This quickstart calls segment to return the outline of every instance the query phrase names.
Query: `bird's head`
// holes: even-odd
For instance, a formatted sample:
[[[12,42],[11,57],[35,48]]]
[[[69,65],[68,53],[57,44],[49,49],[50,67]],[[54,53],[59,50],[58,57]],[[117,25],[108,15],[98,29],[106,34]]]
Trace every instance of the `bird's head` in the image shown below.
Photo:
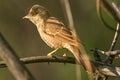
[[[31,9],[29,11],[27,15],[22,18],[24,18],[28,19],[34,23],[35,25],[37,21],[43,20],[47,19],[50,15],[47,9],[42,6],[35,4],[37,5],[33,5]]]

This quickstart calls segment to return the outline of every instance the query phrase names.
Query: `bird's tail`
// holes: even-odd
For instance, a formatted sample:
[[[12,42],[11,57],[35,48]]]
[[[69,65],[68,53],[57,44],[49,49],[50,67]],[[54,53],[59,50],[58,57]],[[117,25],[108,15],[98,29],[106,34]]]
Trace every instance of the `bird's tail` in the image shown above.
[[[87,69],[87,72],[92,73],[93,72],[91,63],[88,57],[85,53],[85,51],[83,47],[81,45],[79,50],[79,48],[75,46],[71,46],[70,48],[69,46],[69,49],[73,54],[75,56],[76,60],[77,63],[82,65],[83,66],[86,71]],[[83,48],[83,49],[82,50],[82,48]]]

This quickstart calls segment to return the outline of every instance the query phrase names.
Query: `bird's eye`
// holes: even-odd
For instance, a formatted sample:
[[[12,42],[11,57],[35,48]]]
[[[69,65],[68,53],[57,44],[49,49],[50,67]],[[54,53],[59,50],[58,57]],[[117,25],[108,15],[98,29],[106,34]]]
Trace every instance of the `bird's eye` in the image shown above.
[[[39,7],[35,7],[37,8],[33,8],[31,11],[31,14],[34,15],[38,14],[40,11]]]
[[[41,11],[40,10],[39,8],[35,8],[34,11],[35,14],[37,14]]]

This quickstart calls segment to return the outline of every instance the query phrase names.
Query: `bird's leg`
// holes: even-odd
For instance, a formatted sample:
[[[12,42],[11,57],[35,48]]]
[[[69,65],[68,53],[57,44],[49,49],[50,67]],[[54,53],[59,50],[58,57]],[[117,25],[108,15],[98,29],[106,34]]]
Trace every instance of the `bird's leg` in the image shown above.
[[[50,56],[51,57],[53,53],[54,53],[59,49],[56,49],[47,54],[47,56]]]

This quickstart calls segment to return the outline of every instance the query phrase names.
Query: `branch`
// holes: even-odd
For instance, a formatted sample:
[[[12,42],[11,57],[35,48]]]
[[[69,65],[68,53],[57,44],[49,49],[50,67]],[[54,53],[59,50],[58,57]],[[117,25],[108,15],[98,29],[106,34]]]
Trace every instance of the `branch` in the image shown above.
[[[70,4],[69,0],[61,0],[61,3],[66,17],[66,19],[68,23],[70,29],[73,33],[71,34],[75,37],[77,37],[75,28],[72,14],[70,6]]]
[[[120,12],[115,5],[115,3],[114,5],[112,1],[111,5],[112,3],[112,7],[107,1],[108,0],[99,0],[100,6],[104,8],[116,21],[120,23]]]
[[[66,64],[67,63],[72,64],[76,64],[75,59],[76,58],[70,57],[61,57],[55,56],[51,57],[45,56],[35,56],[31,57],[28,57],[19,59],[25,64],[29,64],[38,63],[52,63],[50,62],[59,63],[65,63]],[[111,65],[110,64],[108,65],[105,64],[100,62],[95,62],[91,61],[94,66],[96,66],[96,67],[100,73],[100,74],[108,76],[120,76],[120,67]],[[4,68],[7,67],[4,61],[1,61],[0,64],[0,68]]]
[[[74,24],[72,13],[70,4],[70,0],[60,0],[65,14],[67,22],[68,22],[69,28],[71,30],[73,38],[76,40],[77,40],[77,36]],[[76,80],[82,80],[80,69],[80,66],[77,65],[76,68]]]
[[[56,63],[60,62],[58,63],[64,63],[77,64],[75,62],[75,58],[71,57],[59,57],[55,56],[51,57],[47,56],[33,56],[31,57],[21,58],[20,60],[25,64],[39,63],[48,62],[48,63],[51,62],[58,62]],[[7,67],[4,61],[1,61],[0,64],[0,68],[2,68]]]
[[[102,0],[96,0],[96,9],[97,9],[97,15],[98,15],[98,17],[102,23],[105,25],[105,27],[107,27],[109,29],[113,31],[115,31],[115,29],[107,23],[106,23],[106,21],[104,20],[104,17],[102,16],[102,11],[101,8],[103,3],[102,3]],[[109,7],[111,7],[110,5],[108,5]],[[107,9],[106,10],[108,12]],[[109,10],[109,8],[108,9]],[[111,10],[111,8],[110,9]],[[106,4],[106,3],[105,3]],[[107,6],[107,5],[106,6]]]
[[[105,60],[104,63],[106,63],[110,62],[111,65],[114,59],[115,56],[116,58],[116,55],[119,56],[119,54],[115,54],[116,52],[115,51],[113,52],[115,46],[118,39],[120,29],[119,25],[120,23],[120,11],[116,4],[115,5],[114,0],[109,0],[111,1],[110,4],[106,1],[108,0],[96,0],[97,4],[96,2],[97,6],[97,9],[98,15],[103,23],[104,23],[106,27],[112,30],[116,31],[113,39],[112,43],[108,52],[103,52],[102,50],[102,53],[108,55]],[[116,20],[117,24],[116,30],[107,24],[104,20],[101,13],[101,7],[105,9],[106,11],[107,12]],[[108,78],[107,76],[105,80],[109,79]]]
[[[21,62],[21,60],[20,62],[18,57],[9,45],[3,37],[1,33],[0,34],[0,56],[3,60],[4,62],[4,66],[5,64],[9,67],[8,68],[13,75],[16,79],[17,80],[35,80],[31,74],[28,70]]]
[[[116,4],[115,4],[113,0],[111,0],[110,4],[111,2],[111,6],[107,1],[108,0],[96,0],[97,12],[99,19],[102,21],[105,26],[106,27],[111,30],[116,31],[114,28],[107,24],[102,15],[101,8],[102,7],[106,12],[110,14],[110,16],[112,16],[116,21],[116,22],[120,23],[120,11]]]
[[[113,38],[109,51],[113,51],[118,40],[118,39],[120,32],[119,33],[120,29],[120,24],[118,23],[117,22],[116,31]]]
[[[96,49],[97,52],[107,56],[108,56],[112,55],[110,56],[120,57],[120,50],[108,51],[106,51],[106,52],[102,50]],[[94,49],[93,51],[95,51]]]
[[[114,37],[111,44],[110,48],[108,52],[113,51],[116,44],[117,43],[120,32],[119,33],[120,29],[120,26],[118,22],[117,24],[116,31],[114,35]],[[108,55],[105,60],[105,62],[110,62],[111,65],[116,55],[112,55],[107,53]]]
[[[112,66],[109,66],[105,65],[107,66],[102,65],[98,67],[98,71],[103,75],[105,76],[109,76],[113,77],[120,76],[120,67],[116,67],[111,65]]]

